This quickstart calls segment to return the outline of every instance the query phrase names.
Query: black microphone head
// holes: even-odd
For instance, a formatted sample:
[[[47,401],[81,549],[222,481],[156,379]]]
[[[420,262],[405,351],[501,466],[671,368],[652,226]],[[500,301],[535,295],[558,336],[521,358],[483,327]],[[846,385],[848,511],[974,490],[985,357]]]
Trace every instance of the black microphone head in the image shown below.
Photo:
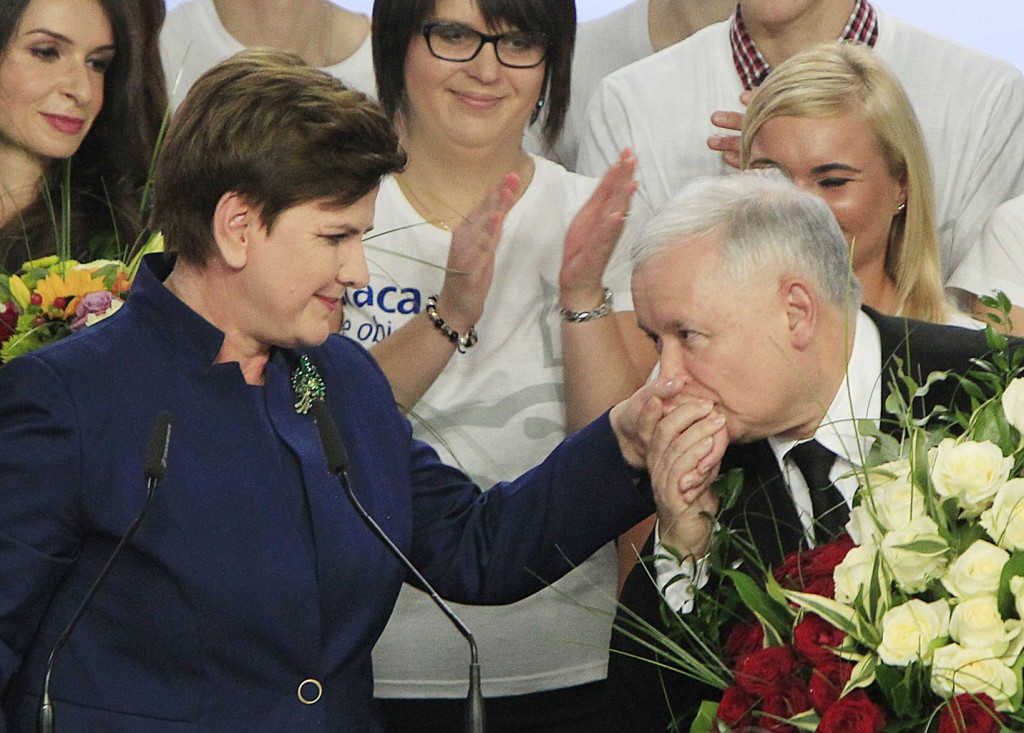
[[[348,458],[346,449],[335,422],[324,401],[319,400],[314,402],[310,409],[316,424],[323,449],[325,453],[329,470],[337,476],[347,469]]]
[[[157,417],[147,450],[144,467],[144,472],[147,479],[156,480],[162,479],[166,471],[166,465],[172,418],[170,411],[163,411]]]

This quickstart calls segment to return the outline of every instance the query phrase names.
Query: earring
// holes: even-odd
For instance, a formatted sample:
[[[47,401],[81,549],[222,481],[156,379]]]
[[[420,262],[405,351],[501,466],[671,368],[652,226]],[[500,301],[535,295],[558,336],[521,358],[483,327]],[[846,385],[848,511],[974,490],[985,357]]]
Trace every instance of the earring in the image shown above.
[[[898,205],[896,209],[896,215],[899,215],[905,213],[906,209],[906,203],[904,202]]]
[[[530,119],[530,124],[535,123],[539,116],[546,102],[544,97],[540,97],[536,103]]]

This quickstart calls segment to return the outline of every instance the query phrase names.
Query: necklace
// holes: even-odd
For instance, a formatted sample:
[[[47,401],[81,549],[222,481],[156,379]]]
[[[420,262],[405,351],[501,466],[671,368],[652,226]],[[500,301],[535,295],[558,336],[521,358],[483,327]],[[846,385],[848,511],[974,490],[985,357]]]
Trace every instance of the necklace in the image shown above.
[[[402,193],[417,212],[424,217],[427,223],[434,225],[445,231],[449,232],[453,229],[446,219],[436,215],[434,209],[426,204],[410,185],[403,180],[402,176],[396,174],[395,179]]]

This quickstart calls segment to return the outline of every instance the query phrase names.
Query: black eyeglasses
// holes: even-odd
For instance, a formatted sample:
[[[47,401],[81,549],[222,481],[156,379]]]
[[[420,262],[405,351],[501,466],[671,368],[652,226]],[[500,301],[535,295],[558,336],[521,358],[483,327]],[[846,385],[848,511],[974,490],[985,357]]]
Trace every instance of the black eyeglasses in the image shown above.
[[[512,68],[533,68],[544,62],[549,45],[549,38],[543,33],[516,31],[498,35],[483,34],[470,27],[457,23],[439,22],[423,25],[422,32],[430,51],[436,58],[454,62],[468,62],[476,57],[485,44],[490,43],[494,45],[497,59],[502,65]]]

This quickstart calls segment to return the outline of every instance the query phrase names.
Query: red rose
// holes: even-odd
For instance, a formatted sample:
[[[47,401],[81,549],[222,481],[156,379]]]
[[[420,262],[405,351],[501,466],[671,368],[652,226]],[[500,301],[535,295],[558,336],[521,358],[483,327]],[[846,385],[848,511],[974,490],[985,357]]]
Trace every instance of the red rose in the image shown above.
[[[2,343],[12,336],[17,325],[18,313],[13,303],[0,303],[0,343]]]
[[[851,677],[853,666],[833,656],[830,660],[818,664],[812,672],[809,687],[810,693],[814,708],[821,715],[837,702],[843,690]]]
[[[738,624],[733,627],[726,640],[724,649],[727,662],[731,668],[735,669],[750,655],[764,647],[764,631],[759,622],[748,624]]]
[[[773,576],[784,588],[808,592],[810,584],[824,580],[831,581],[834,569],[840,564],[850,550],[855,546],[849,535],[843,534],[831,542],[806,551],[791,554],[784,559],[782,564],[773,570]]]
[[[822,596],[833,600],[835,596],[835,583],[832,576],[813,579],[806,583],[803,592]]]
[[[794,675],[798,665],[798,661],[791,647],[768,647],[756,651],[741,662],[736,672],[736,683],[743,691],[753,695],[762,695],[777,688],[782,681],[786,681]]]
[[[717,710],[717,718],[730,728],[736,730],[752,726],[754,722],[752,712],[759,699],[744,692],[735,686],[730,686],[724,692]]]
[[[807,613],[794,628],[794,645],[797,651],[814,666],[818,666],[834,659],[835,655],[832,649],[839,646],[845,638],[845,633],[815,614]]]
[[[797,678],[791,678],[781,686],[765,693],[760,706],[761,713],[758,717],[759,729],[773,733],[796,733],[796,728],[784,721],[812,708],[810,694],[805,684]]]
[[[786,556],[780,565],[772,569],[772,574],[776,581],[785,588],[790,589],[797,589],[791,579],[800,579],[800,573],[801,559],[804,552],[795,552]],[[796,582],[802,586],[798,580]]]
[[[989,696],[985,694],[974,695],[970,694],[962,694],[946,702],[940,718],[938,733],[998,733],[1002,728],[1005,718],[995,711],[993,702]]]
[[[807,572],[814,577],[831,576],[836,567],[843,561],[851,549],[856,546],[851,537],[844,533],[825,545],[821,545],[811,550],[807,551],[805,559]]]
[[[825,711],[817,728],[817,733],[881,733],[886,724],[886,717],[880,708],[868,698],[862,690],[855,690],[848,695],[840,699],[833,705]]]

